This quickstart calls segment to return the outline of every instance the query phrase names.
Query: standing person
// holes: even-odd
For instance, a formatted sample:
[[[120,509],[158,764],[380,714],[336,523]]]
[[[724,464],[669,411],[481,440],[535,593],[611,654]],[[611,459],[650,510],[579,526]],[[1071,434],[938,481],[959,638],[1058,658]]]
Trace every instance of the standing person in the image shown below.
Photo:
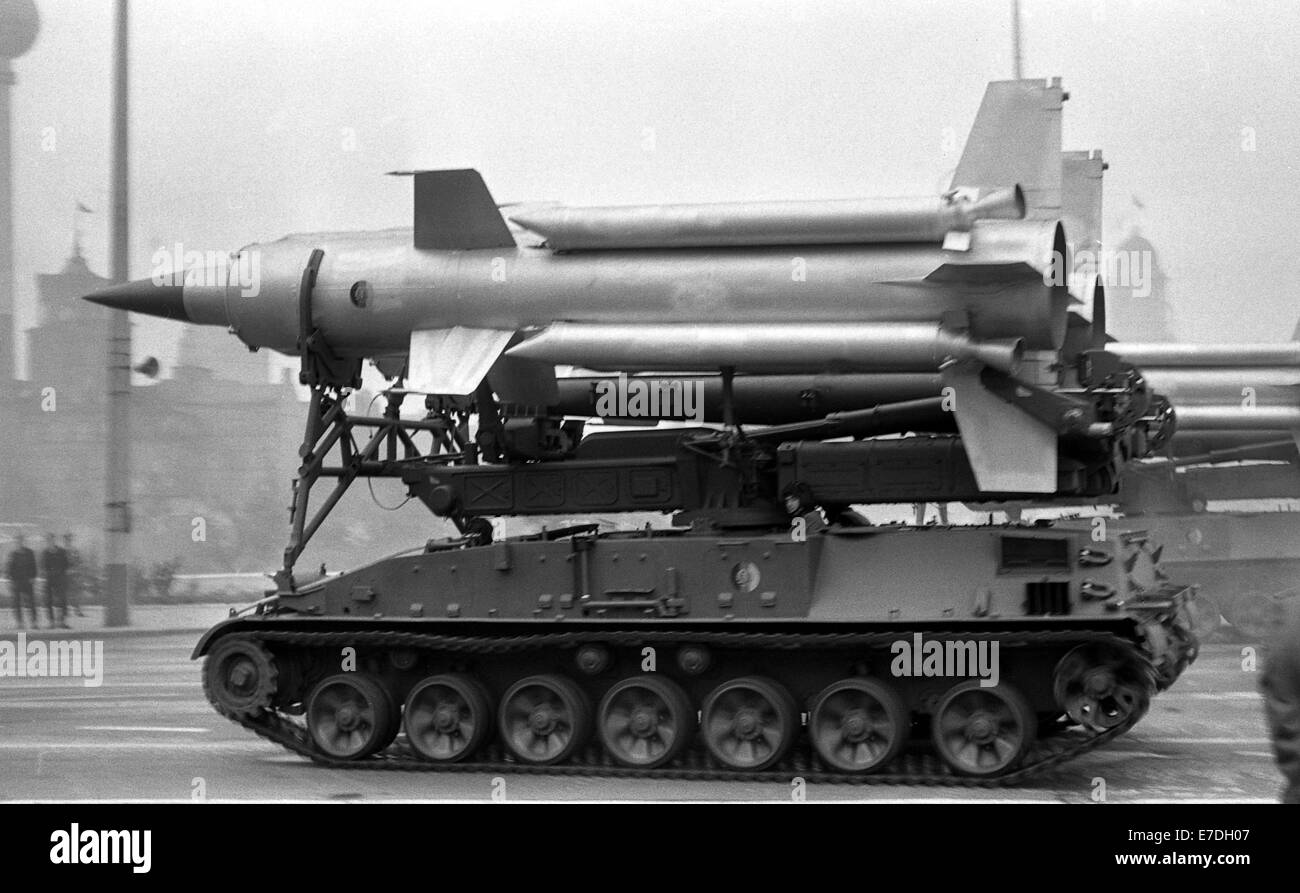
[[[13,605],[19,629],[24,628],[23,609],[24,603],[30,609],[33,629],[38,626],[33,584],[37,571],[35,553],[25,545],[25,537],[19,533],[15,538],[15,545],[9,556],[7,567],[7,572],[13,597]]]
[[[1259,678],[1259,688],[1264,697],[1265,710],[1278,767],[1286,782],[1281,798],[1282,803],[1300,804],[1300,611],[1292,607],[1265,653],[1262,673]]]
[[[69,563],[67,552],[59,545],[55,534],[49,532],[46,537],[46,546],[41,555],[41,567],[45,580],[45,602],[50,628],[70,628],[66,622],[67,606],[67,575]]]
[[[63,544],[67,559],[68,570],[67,577],[67,597],[70,609],[77,616],[83,618],[85,617],[81,604],[81,586],[83,581],[80,576],[81,570],[80,557],[73,545],[73,537],[71,533],[65,533],[63,537]]]

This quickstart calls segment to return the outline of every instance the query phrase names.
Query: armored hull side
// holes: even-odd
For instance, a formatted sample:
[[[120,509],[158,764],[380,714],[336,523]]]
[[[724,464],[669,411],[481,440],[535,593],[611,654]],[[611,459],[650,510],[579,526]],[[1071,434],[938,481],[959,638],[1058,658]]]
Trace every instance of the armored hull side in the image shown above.
[[[891,782],[1021,780],[1112,739],[1139,721],[1153,695],[1169,686],[1196,655],[1186,589],[1167,582],[1145,537],[1121,535],[1098,544],[1088,532],[1039,527],[863,528],[833,526],[801,538],[784,531],[730,535],[670,531],[602,535],[585,528],[479,545],[440,543],[312,584],[212,629],[195,651],[206,656],[205,689],[219,713],[311,759],[337,766],[435,769],[536,770],[735,777],[801,775]]]

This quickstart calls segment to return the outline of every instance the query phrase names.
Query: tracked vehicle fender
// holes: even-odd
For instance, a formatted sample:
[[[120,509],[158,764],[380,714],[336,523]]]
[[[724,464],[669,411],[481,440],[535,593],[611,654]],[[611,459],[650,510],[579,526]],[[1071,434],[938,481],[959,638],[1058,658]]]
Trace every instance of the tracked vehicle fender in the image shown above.
[[[243,617],[232,617],[220,622],[205,632],[198,641],[191,655],[191,660],[196,660],[206,655],[217,640],[227,635],[249,629],[256,629],[258,624]]]

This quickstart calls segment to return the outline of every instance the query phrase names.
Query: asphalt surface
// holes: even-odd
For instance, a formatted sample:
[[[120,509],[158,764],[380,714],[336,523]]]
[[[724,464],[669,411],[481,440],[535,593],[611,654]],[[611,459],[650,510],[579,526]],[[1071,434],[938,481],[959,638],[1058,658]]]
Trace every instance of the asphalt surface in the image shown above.
[[[314,765],[240,729],[212,712],[202,693],[198,665],[188,658],[198,634],[157,630],[103,635],[103,681],[97,688],[69,678],[0,678],[0,801],[140,800],[189,801],[201,792],[208,801],[249,800],[428,800],[491,801],[495,793],[509,801],[790,801],[793,789],[786,783],[741,783],[578,778],[505,775],[504,787],[490,775],[329,770]],[[1274,802],[1280,785],[1256,688],[1256,673],[1243,667],[1242,645],[1206,645],[1197,663],[1170,690],[1156,699],[1148,716],[1124,737],[1027,786],[995,790],[886,786],[807,785],[806,800],[995,801],[1092,802],[1104,783],[1106,802]],[[95,637],[95,629],[66,634],[78,638]]]

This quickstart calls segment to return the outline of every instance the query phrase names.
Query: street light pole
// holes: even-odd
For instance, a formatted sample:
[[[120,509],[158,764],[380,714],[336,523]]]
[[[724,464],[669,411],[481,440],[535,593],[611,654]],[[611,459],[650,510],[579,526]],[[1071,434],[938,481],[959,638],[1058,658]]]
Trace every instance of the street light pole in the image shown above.
[[[129,625],[131,543],[131,518],[130,505],[131,471],[130,395],[131,383],[131,325],[127,311],[112,310],[108,325],[108,374],[105,555],[106,584],[104,625],[110,628]],[[114,75],[112,170],[111,276],[114,282],[129,282],[128,83],[128,0],[117,0]]]

